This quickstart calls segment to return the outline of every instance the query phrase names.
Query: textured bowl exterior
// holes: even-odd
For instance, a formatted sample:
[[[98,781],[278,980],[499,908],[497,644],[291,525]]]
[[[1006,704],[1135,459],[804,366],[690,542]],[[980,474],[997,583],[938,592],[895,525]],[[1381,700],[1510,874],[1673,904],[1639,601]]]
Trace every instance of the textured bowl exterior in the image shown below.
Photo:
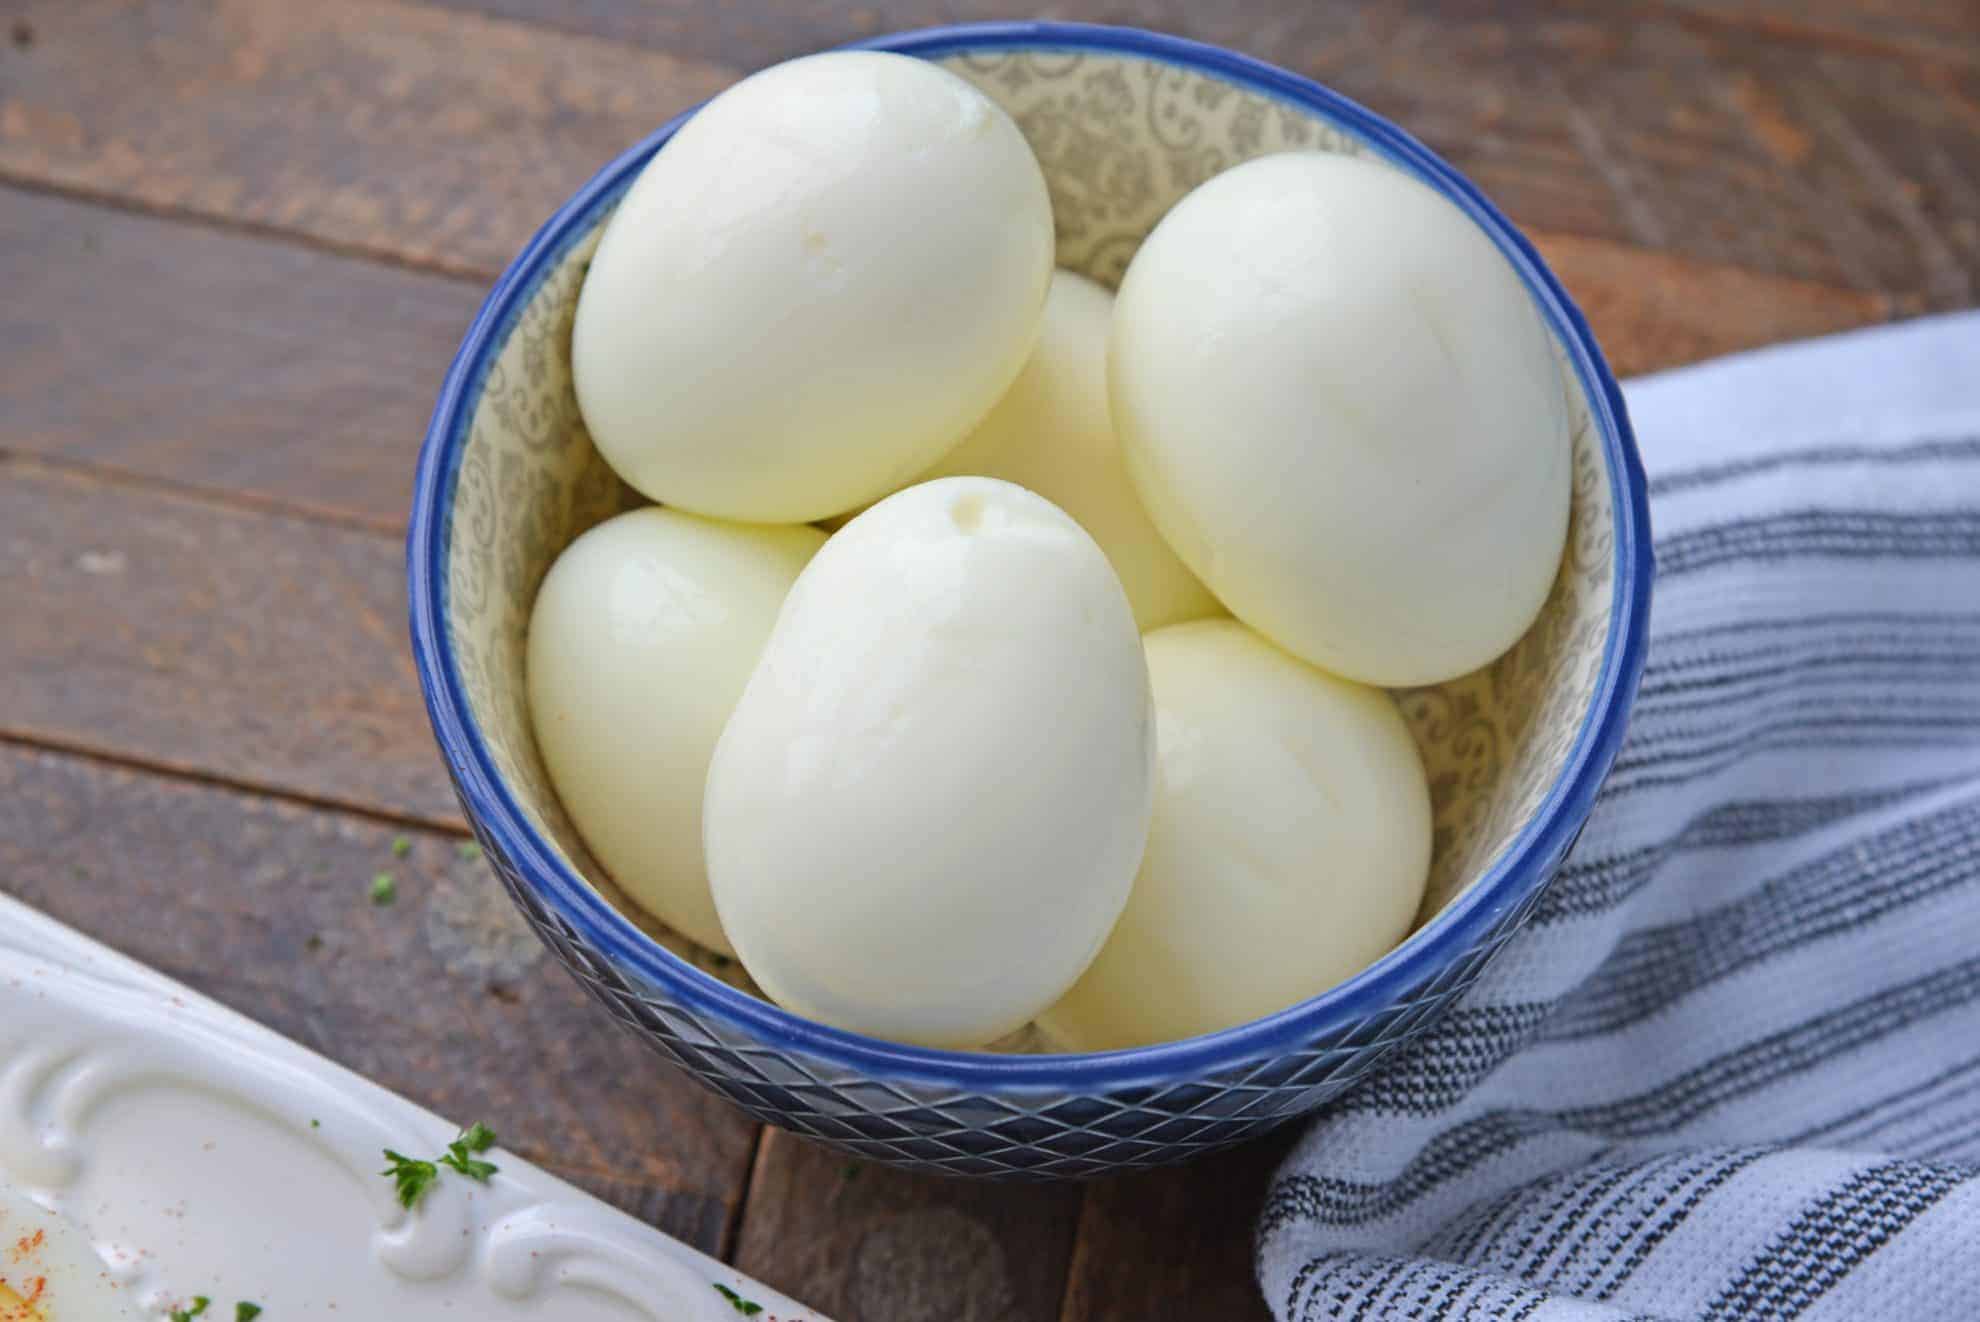
[[[695,1011],[676,996],[602,954],[585,933],[546,904],[512,859],[484,833],[485,854],[530,924],[590,995],[647,1045],[756,1118],[870,1160],[945,1174],[1020,1179],[1081,1178],[1177,1163],[1256,1136],[1323,1105],[1353,1085],[1395,1045],[1422,1031],[1465,989],[1524,921],[1543,888],[1536,886],[1423,983],[1342,1031],[1253,1062],[1123,1085],[987,1087],[860,1067]],[[1544,864],[1549,877],[1561,861],[1558,853]]]
[[[862,44],[932,58],[999,52],[1101,52],[1163,62],[1284,101],[1343,126],[1427,179],[1495,234],[1568,347],[1601,445],[1614,521],[1614,597],[1596,690],[1562,771],[1511,847],[1404,945],[1340,987],[1256,1023],[1180,1043],[1090,1056],[1000,1055],[907,1048],[812,1024],[711,977],[642,934],[581,878],[533,826],[487,752],[447,642],[447,549],[455,482],[473,410],[523,303],[681,122],[668,125],[606,168],[547,223],[495,287],[448,374],[420,460],[408,550],[413,646],[430,716],[464,809],[495,871],[537,933],[593,997],[650,1047],[759,1119],[878,1161],[952,1174],[1024,1178],[1079,1177],[1170,1163],[1243,1140],[1323,1105],[1359,1080],[1394,1046],[1417,1035],[1460,995],[1523,922],[1579,832],[1618,748],[1641,669],[1652,572],[1644,480],[1619,393],[1581,317],[1529,246],[1481,195],[1445,164],[1385,121],[1306,80],[1230,52],[1132,30],[1061,24],[990,24],[907,33]]]

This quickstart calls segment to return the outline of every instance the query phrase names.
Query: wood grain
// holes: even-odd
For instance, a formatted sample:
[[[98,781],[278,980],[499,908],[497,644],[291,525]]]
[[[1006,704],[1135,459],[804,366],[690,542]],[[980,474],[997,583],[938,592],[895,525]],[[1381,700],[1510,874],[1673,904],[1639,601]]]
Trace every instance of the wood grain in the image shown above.
[[[0,449],[211,491],[398,532],[405,522],[413,462],[440,377],[481,295],[469,283],[294,245],[279,238],[223,233],[193,224],[0,187],[0,282],[16,296],[0,301],[0,388]],[[1542,234],[1542,252],[1586,311],[1617,372],[1628,374],[1877,320],[1899,310],[1891,299],[1593,239]]]
[[[35,33],[31,44],[0,49],[0,174],[191,214],[304,235],[319,241],[444,270],[483,274],[504,264],[533,229],[590,174],[644,133],[732,80],[732,74],[665,54],[385,0],[341,0],[335,4],[268,4],[251,1],[14,0],[10,8]]]
[[[448,270],[483,273],[502,264],[540,220],[599,164],[679,109],[728,83],[735,67],[892,26],[945,17],[1009,16],[998,0],[880,6],[784,1],[755,18],[697,19],[724,65],[544,26],[376,0],[332,6],[265,6],[234,0],[127,7],[107,0],[25,0],[34,44],[7,52],[0,115],[0,173],[226,220],[268,226]],[[1521,224],[1947,307],[1971,301],[1980,261],[1980,198],[1975,192],[1980,92],[1965,66],[1852,46],[1784,46],[1748,25],[1699,23],[1687,11],[1647,7],[1618,21],[1576,0],[1499,0],[1464,6],[1193,4],[1186,0],[1093,0],[1059,7],[1060,16],[1129,20],[1266,53],[1389,114],[1468,170]],[[619,38],[682,42],[687,10],[590,0],[550,15]],[[281,107],[280,150],[273,150],[266,107]],[[484,0],[521,14],[524,0]]]
[[[857,37],[945,22],[1044,19],[1102,22],[1157,29],[1237,48],[1267,52],[1269,39],[1302,23],[1297,6],[1278,0],[1229,0],[1217,5],[1188,4],[1178,0],[1071,0],[1049,4],[976,0],[757,0],[750,4],[710,4],[703,0],[569,0],[550,7],[537,0],[428,0],[464,10],[510,16],[564,30],[632,42],[747,69]],[[1523,6],[1533,16],[1572,14],[1623,23],[1667,16],[1672,12],[1769,40],[1922,54],[1939,61],[1980,58],[1980,12],[1968,0],[1607,0],[1593,3]],[[1446,0],[1420,0],[1410,7],[1425,15],[1461,22],[1480,7]],[[1374,9],[1373,0],[1345,0],[1336,7]]]
[[[846,1158],[780,1131],[765,1129],[734,1262],[742,1270],[845,1322],[994,1322],[1057,1318],[1081,1195],[1078,1185],[1004,1185],[910,1174]]]
[[[401,544],[375,534],[118,485],[16,459],[0,459],[0,581],[7,583],[7,626],[0,630],[0,732],[85,749],[449,827],[462,821],[431,737],[408,651]]]
[[[1064,1319],[1132,1319],[1136,1322],[1191,1322],[1213,1318],[1223,1322],[1263,1322],[1270,1318],[1256,1286],[1252,1258],[1252,1226],[1270,1178],[1296,1137],[1297,1127],[1187,1167],[1104,1180],[1091,1185],[1083,1207],[1062,1315]]]
[[[1703,22],[1740,25],[1768,39],[1787,44],[1839,46],[1899,52],[1937,62],[1980,63],[1980,8],[1971,0],[1671,0],[1676,5]]]
[[[1892,5],[1910,16],[1886,21],[1869,8],[1832,0],[1827,10],[1858,12],[1863,24],[1908,35],[1908,43],[1852,39],[1849,28],[1790,20],[1795,5],[1748,0],[1740,21],[1723,21],[1711,5],[1524,0],[1398,5],[1371,0],[1305,5],[1273,0],[1084,0],[1014,7],[1002,0],[780,0],[711,10],[690,0],[582,0],[547,11],[530,0],[446,0],[467,9],[503,13],[747,68],[856,37],[935,22],[1042,16],[1121,23],[1168,31],[1258,54],[1329,84],[1401,123],[1475,178],[1523,227],[1614,240],[1761,272],[1918,300],[1918,307],[1964,306],[1980,270],[1980,213],[1971,182],[1980,172],[1980,84],[1974,73],[1980,22],[1936,17],[1927,0]]]
[[[744,1186],[755,1128],[726,1104],[671,1070],[603,1018],[531,935],[484,863],[459,858],[452,836],[416,830],[0,743],[0,888],[458,1123],[484,1118],[513,1150],[706,1251],[718,1252]],[[367,900],[368,879],[382,869],[397,877],[398,901],[380,908]],[[411,847],[403,858],[392,850],[401,835]]]
[[[1753,273],[1744,269],[1652,252],[1603,240],[1544,234],[1535,238],[1543,257],[1586,316],[1615,374],[1626,377],[1787,340],[1827,334],[1887,319],[1899,309],[1885,296]]]
[[[0,187],[0,346],[0,447],[357,520],[396,534],[406,521],[414,462],[439,381],[481,297],[470,284],[257,238]]]

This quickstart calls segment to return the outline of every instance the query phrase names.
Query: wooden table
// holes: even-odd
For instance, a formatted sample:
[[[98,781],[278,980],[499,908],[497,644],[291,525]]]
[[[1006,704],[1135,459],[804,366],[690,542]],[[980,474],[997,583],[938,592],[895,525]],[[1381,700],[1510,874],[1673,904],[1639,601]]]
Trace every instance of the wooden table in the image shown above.
[[[415,452],[441,372],[489,282],[536,224],[602,162],[666,117],[768,61],[859,35],[946,19],[1011,17],[997,0],[336,0],[332,3],[5,0],[0,28],[0,886],[444,1114],[490,1120],[514,1148],[641,1217],[846,1320],[1262,1317],[1249,1265],[1249,1219],[1283,1140],[1179,1171],[1075,1188],[950,1183],[857,1164],[753,1124],[663,1067],[597,1015],[527,935],[481,865],[456,853],[464,828],[429,735],[406,645],[401,537]],[[1479,181],[1539,240],[1623,372],[1641,372],[1744,347],[1973,302],[1980,273],[1980,7],[1971,0],[1417,0],[1066,0],[1049,16],[1135,22],[1238,47],[1311,74],[1401,121]],[[374,908],[365,891],[377,871],[397,874],[399,902]]]

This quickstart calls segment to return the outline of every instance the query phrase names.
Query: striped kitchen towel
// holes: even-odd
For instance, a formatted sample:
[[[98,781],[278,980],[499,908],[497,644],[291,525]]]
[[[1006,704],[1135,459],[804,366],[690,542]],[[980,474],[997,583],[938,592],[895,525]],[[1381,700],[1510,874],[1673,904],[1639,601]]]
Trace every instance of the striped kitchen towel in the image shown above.
[[[1980,1319],[1980,314],[1965,314],[1755,353],[1637,381],[1626,393],[1649,473],[1659,563],[1648,662],[1628,738],[1584,836],[1524,927],[1454,1010],[1347,1096],[1306,1134],[1271,1186],[1258,1231],[1257,1269],[1267,1302],[1280,1319]]]

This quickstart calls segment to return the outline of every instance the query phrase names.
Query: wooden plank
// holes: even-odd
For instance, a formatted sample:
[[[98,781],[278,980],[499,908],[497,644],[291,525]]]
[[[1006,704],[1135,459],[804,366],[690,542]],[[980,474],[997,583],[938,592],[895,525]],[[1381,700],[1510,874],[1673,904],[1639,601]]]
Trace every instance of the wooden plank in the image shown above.
[[[1544,234],[1535,238],[1541,253],[1586,316],[1615,373],[1630,376],[1781,341],[1836,332],[1889,318],[1897,308],[1883,296],[1755,273],[1743,269],[1651,252],[1602,240]]]
[[[229,233],[12,189],[0,193],[0,345],[1,449],[89,463],[163,481],[211,488],[362,521],[396,533],[406,520],[415,457],[440,379],[481,297],[473,285],[305,248],[282,240]]]
[[[739,1269],[846,1322],[1049,1322],[1057,1318],[1081,1195],[1081,1186],[1000,1184],[915,1175],[849,1159],[778,1130],[765,1129],[734,1261]]]
[[[1853,48],[1810,49],[1769,39],[1749,26],[1694,23],[1685,12],[1654,9],[1606,24],[1570,0],[1396,9],[1371,3],[1290,7],[1261,0],[1230,7],[1138,0],[1126,10],[1092,1],[1064,14],[1126,18],[1267,53],[1388,113],[1446,153],[1531,228],[1628,242],[1763,272],[1956,306],[1973,299],[1980,244],[1971,182],[1980,105],[1954,66]],[[233,221],[266,225],[454,271],[488,272],[595,166],[668,115],[729,81],[725,67],[559,30],[382,0],[327,6],[264,6],[236,0],[126,8],[104,0],[26,0],[33,45],[11,53],[0,115],[0,173]],[[928,8],[782,5],[715,31],[739,64],[860,34],[883,22],[912,25]],[[553,17],[665,42],[692,21],[678,4],[645,21],[643,9],[593,0]],[[959,17],[1007,16],[993,0],[953,5]],[[285,107],[281,151],[271,150],[266,106]]]
[[[991,7],[960,0],[753,0],[746,4],[685,0],[569,0],[551,5],[538,0],[427,0],[438,7],[505,18],[556,30],[650,48],[742,72],[848,41],[889,31],[956,21],[974,21]],[[1046,6],[1012,2],[990,17],[1005,19],[1044,17]],[[1055,18],[1074,16],[1065,6],[1053,6]]]
[[[371,533],[113,484],[20,459],[0,459],[0,581],[7,582],[7,623],[0,631],[0,731],[443,825],[461,820],[428,726],[409,656],[400,542]]]
[[[1698,20],[1714,24],[1740,24],[1776,41],[1877,50],[1893,50],[1935,61],[1980,63],[1980,9],[1970,0],[1672,0]]]
[[[1075,0],[1053,4],[1012,4],[995,0],[759,0],[749,5],[709,4],[704,0],[569,0],[549,6],[539,0],[429,0],[453,8],[508,16],[570,31],[643,44],[690,57],[747,69],[854,38],[937,23],[1035,18],[1105,22],[1153,28],[1243,49],[1256,33],[1282,30],[1293,7],[1276,0],[1229,0],[1213,7],[1179,0]],[[1612,4],[1605,9],[1618,24],[1675,7],[1720,26],[1731,24],[1770,39],[1904,51],[1939,58],[1980,58],[1980,14],[1969,0],[1669,0],[1638,5],[1633,15]],[[1417,0],[1412,9],[1460,22],[1478,7],[1448,0]]]
[[[118,768],[85,759],[0,744],[0,888],[461,1124],[484,1118],[512,1149],[702,1249],[717,1253],[745,1183],[755,1128],[728,1105],[673,1071],[607,1020],[536,942],[483,863],[459,858],[454,837]],[[368,902],[368,879],[382,869],[397,877],[397,902],[386,908]],[[392,846],[402,834],[410,849],[400,858]]]
[[[253,0],[171,0],[142,6],[115,0],[14,0],[10,11],[34,33],[29,45],[0,49],[0,174],[167,209],[282,230],[443,270],[483,274],[504,264],[531,231],[592,172],[646,131],[729,82],[732,74],[669,55],[385,0],[273,5]]]
[[[1689,8],[1653,0],[1596,8],[1577,0],[1492,0],[1399,6],[1372,0],[1304,5],[1258,0],[1208,5],[1185,0],[1080,0],[1014,10],[1004,1],[773,0],[712,10],[691,0],[584,0],[548,8],[533,0],[443,0],[458,7],[525,18],[747,68],[856,37],[937,21],[1049,16],[1138,24],[1256,53],[1327,83],[1397,120],[1478,180],[1524,227],[1620,241],[1765,273],[1917,299],[1921,308],[1970,304],[1980,272],[1980,206],[1969,182],[1980,170],[1980,97],[1970,75],[1980,23],[1963,2],[1952,25],[1965,40],[1939,40],[1928,0],[1892,0],[1910,19],[1863,18],[1866,28],[1909,35],[1904,42],[1851,39],[1848,29],[1806,23],[1784,27],[1765,0],[1745,0],[1746,19],[1722,22],[1711,5]],[[1827,0],[1832,16],[1855,11],[1842,0]]]
[[[1139,1322],[1254,1322],[1265,1322],[1270,1316],[1258,1291],[1252,1257],[1252,1229],[1270,1177],[1289,1150],[1299,1126],[1185,1167],[1100,1181],[1091,1186],[1084,1205],[1061,1318],[1066,1322],[1128,1318]]]
[[[252,236],[0,187],[0,284],[17,295],[0,301],[0,394],[0,450],[75,462],[343,519],[397,533],[406,517],[412,466],[438,381],[480,294],[463,282]],[[1880,319],[1896,309],[1879,296],[1755,273],[1600,240],[1542,234],[1541,249],[1585,309],[1619,373],[1633,373]]]

